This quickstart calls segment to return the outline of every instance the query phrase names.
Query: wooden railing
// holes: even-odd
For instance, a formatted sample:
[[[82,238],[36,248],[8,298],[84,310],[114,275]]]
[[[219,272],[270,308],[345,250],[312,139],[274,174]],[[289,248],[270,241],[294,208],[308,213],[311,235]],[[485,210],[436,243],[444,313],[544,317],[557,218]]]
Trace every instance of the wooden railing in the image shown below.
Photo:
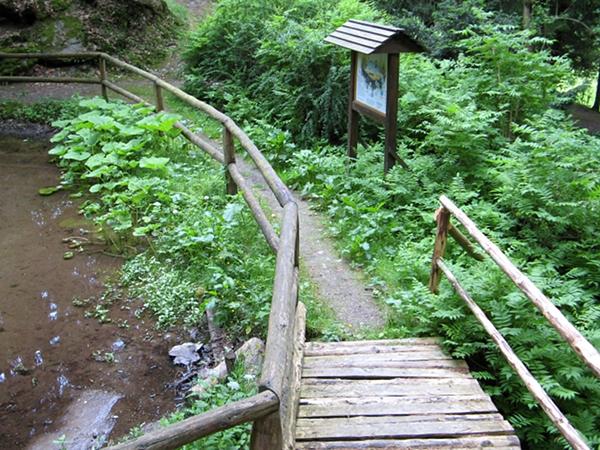
[[[436,211],[437,232],[434,247],[429,287],[432,292],[437,293],[442,273],[446,276],[459,296],[461,297],[495,343],[508,362],[522,380],[528,390],[561,433],[575,450],[590,448],[578,431],[575,429],[512,349],[506,340],[495,327],[450,270],[443,260],[448,236],[452,227],[450,219],[453,215],[470,235],[538,309],[596,376],[600,379],[600,353],[568,320],[556,306],[511,262],[507,256],[480,231],[472,220],[449,199],[445,196],[440,197],[441,208]],[[474,249],[462,233],[458,232],[463,237],[456,240],[464,247]]]
[[[153,84],[155,98],[153,106],[158,112],[165,109],[163,89],[221,124],[223,128],[222,145],[218,144],[207,137],[190,129],[180,122],[175,125],[188,140],[224,166],[226,193],[232,195],[241,192],[269,246],[277,254],[271,307],[262,373],[259,382],[259,393],[253,397],[230,404],[146,434],[139,438],[110,448],[115,449],[174,449],[205,436],[253,420],[252,449],[292,449],[294,445],[293,435],[300,379],[300,364],[304,340],[306,311],[303,304],[298,302],[298,285],[299,231],[298,208],[291,192],[275,172],[267,160],[247,135],[232,119],[211,106],[152,74],[104,53],[97,52],[67,53],[0,53],[0,60],[10,58],[47,60],[96,61],[98,66],[98,78],[6,76],[0,76],[0,83],[41,82],[98,84],[103,97],[108,99],[108,92],[112,91],[134,102],[148,104],[145,100],[109,80],[107,66],[112,65],[148,80]],[[236,140],[251,158],[283,210],[279,236],[275,231],[248,183],[236,165],[235,144]]]

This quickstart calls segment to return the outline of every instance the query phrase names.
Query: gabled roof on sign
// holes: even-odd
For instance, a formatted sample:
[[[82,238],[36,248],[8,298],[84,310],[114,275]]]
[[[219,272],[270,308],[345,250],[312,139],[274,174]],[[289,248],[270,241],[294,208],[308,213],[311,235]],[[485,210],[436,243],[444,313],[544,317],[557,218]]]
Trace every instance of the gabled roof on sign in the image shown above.
[[[325,38],[325,41],[339,46],[365,54],[382,53],[423,52],[424,48],[416,41],[408,36],[403,29],[391,26],[376,24],[359,20],[351,19]]]

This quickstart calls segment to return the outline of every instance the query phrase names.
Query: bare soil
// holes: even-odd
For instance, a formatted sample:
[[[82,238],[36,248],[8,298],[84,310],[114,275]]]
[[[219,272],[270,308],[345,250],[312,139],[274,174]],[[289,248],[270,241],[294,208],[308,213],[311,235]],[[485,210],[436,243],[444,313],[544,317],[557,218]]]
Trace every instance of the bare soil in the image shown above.
[[[90,239],[89,226],[77,213],[78,205],[61,192],[45,197],[38,195],[38,188],[57,185],[59,173],[56,167],[48,162],[48,130],[35,126],[27,127],[33,134],[22,135],[23,129],[14,126],[8,131],[0,129],[0,249],[2,262],[0,271],[0,448],[23,448],[34,440],[43,439],[44,434],[51,434],[65,425],[61,418],[71,404],[89,391],[103,392],[110,398],[118,399],[110,414],[112,421],[106,431],[114,437],[121,436],[137,424],[156,420],[176,407],[175,392],[168,385],[178,377],[168,355],[168,349],[174,342],[162,338],[155,330],[155,322],[149,318],[136,319],[135,313],[142,301],[119,295],[108,309],[111,323],[101,324],[98,319],[84,317],[84,309],[91,311],[105,287],[105,282],[120,266],[121,260],[102,254],[103,246],[94,246],[82,253],[68,247],[62,239],[73,236]],[[91,299],[91,306],[83,309],[73,304],[74,298]],[[111,354],[116,361],[98,361],[93,352],[102,355]],[[63,259],[66,251],[75,251],[73,259]]]

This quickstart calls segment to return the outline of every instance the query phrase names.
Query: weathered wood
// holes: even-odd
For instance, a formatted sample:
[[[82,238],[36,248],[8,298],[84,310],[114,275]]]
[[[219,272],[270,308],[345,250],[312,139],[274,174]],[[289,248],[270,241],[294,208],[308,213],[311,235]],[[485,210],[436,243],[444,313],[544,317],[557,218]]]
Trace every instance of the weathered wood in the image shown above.
[[[374,345],[378,347],[391,345],[396,346],[400,346],[407,345],[412,346],[416,345],[427,346],[438,346],[442,342],[440,338],[436,337],[427,337],[423,338],[416,338],[394,339],[370,340],[344,341],[338,342],[325,342],[311,341],[306,344],[308,349],[313,349],[319,347],[327,347],[331,346],[340,347],[344,347],[369,346]]]
[[[303,378],[450,378],[469,377],[468,370],[464,368],[433,368],[429,369],[423,368],[381,368],[377,367],[365,368],[347,368],[325,367],[303,369]]]
[[[333,361],[337,364],[342,361],[349,362],[364,362],[368,364],[377,364],[378,362],[393,361],[429,361],[433,360],[454,361],[451,357],[444,353],[441,349],[425,351],[419,348],[412,351],[388,352],[373,352],[363,351],[360,349],[356,352],[348,354],[327,354],[307,355],[306,361],[309,365],[318,363],[326,364]],[[377,349],[376,346],[362,348],[373,348]],[[344,347],[343,350],[351,350],[347,347]]]
[[[269,391],[265,391],[247,399],[237,401],[210,411],[184,420],[148,433],[136,439],[108,448],[112,450],[167,450],[174,449],[208,435],[244,423],[258,419],[278,409],[278,400],[276,395]]]
[[[414,379],[406,379],[402,378],[378,380],[358,380],[306,378],[302,381],[301,396],[304,399],[310,398],[371,396],[384,395],[390,397],[419,396],[423,397],[436,396],[479,395],[484,395],[483,391],[476,380],[468,378],[447,379],[437,378],[422,378],[417,384]],[[397,397],[396,401],[403,401]]]
[[[346,418],[334,418],[312,419],[298,418],[296,440],[326,439],[397,438],[438,437],[493,434],[498,435],[513,433],[512,426],[494,414],[473,415],[461,414],[459,415],[445,415],[437,417],[433,415],[426,415],[421,417],[413,416],[352,417]]]
[[[206,103],[201,101],[179,89],[157,78],[157,83],[163,88],[192,106],[199,109],[212,118],[218,121],[224,125],[240,143],[243,148],[247,151],[278,201],[281,206],[294,201],[293,196],[291,192],[276,173],[264,156],[246,134],[227,116]]]
[[[495,413],[496,408],[487,395],[467,396],[432,396],[426,397],[419,397],[407,396],[402,398],[383,396],[371,396],[301,399],[298,417],[324,417],[357,416],[411,415],[430,414]],[[381,394],[386,395],[383,391]]]
[[[316,450],[325,449],[347,450],[362,449],[380,449],[395,450],[408,449],[412,450],[423,449],[429,450],[433,449],[438,450],[482,449],[505,450],[520,450],[520,444],[517,436],[500,436],[489,435],[485,436],[465,436],[457,438],[406,439],[400,440],[395,439],[377,440],[341,441],[309,441],[299,442],[296,447],[299,450],[305,450],[312,449]]]
[[[295,250],[296,236],[298,232],[298,209],[296,204],[292,202],[285,205],[283,209],[283,214],[279,249],[277,255],[273,293],[265,353],[265,358],[259,385],[263,389],[269,389],[277,394],[281,400],[284,387],[285,365],[290,354],[295,316],[297,297],[294,287],[297,286],[295,264]]]
[[[283,443],[284,450],[295,450],[295,432],[299,406],[301,386],[301,377],[303,361],[303,352],[305,340],[306,320],[306,309],[303,303],[299,301],[296,311],[296,316],[294,329],[293,348],[293,353],[289,369],[287,388],[281,403],[281,408]]]
[[[347,141],[347,154],[351,161],[352,160],[356,159],[357,153],[356,151],[358,140],[359,114],[353,109],[353,104],[356,94],[355,88],[356,82],[357,58],[356,52],[352,51],[351,54],[351,61],[349,89],[348,119],[347,134],[348,134]]]
[[[385,122],[385,127],[386,131],[385,135],[384,152],[384,173],[386,173],[393,167],[396,162],[397,134],[397,118],[398,96],[399,60],[399,55],[396,53],[391,53],[387,55],[388,63],[387,99]]]
[[[475,259],[479,261],[485,260],[485,256],[478,252],[474,246],[464,234],[450,223],[449,224],[448,231],[450,236],[465,250],[468,255]]]
[[[216,143],[215,143],[207,137],[199,133],[191,131],[191,130],[181,123],[177,122],[174,126],[180,130],[181,130],[183,136],[185,137],[192,143],[204,151],[216,161],[222,164],[224,163],[224,158],[223,154]]]
[[[113,83],[108,81],[104,81],[103,85],[111,90],[136,103],[140,103],[149,106],[153,106],[146,101],[142,98],[124,89]]]
[[[94,79],[75,77],[48,77],[26,76],[0,76],[0,83],[64,83],[93,84],[100,84],[99,79]]]
[[[448,367],[463,366],[464,362],[460,360],[456,360],[445,354],[440,350],[439,352],[419,352],[421,351],[410,352],[363,354],[337,355],[311,356],[307,356],[304,361],[305,367],[326,365],[333,367],[337,367],[349,365],[369,366],[378,365],[382,363],[392,363],[423,364],[423,367],[441,366]]]
[[[161,88],[156,82],[153,84],[155,92],[156,108],[158,112],[162,111],[165,109],[164,105],[164,101]]]
[[[453,274],[441,259],[437,259],[437,264],[446,276],[458,294],[462,298],[489,335],[496,344],[513,369],[516,371],[528,390],[536,400],[565,438],[576,450],[587,450],[589,448],[584,439],[568,420],[514,352],[508,343],[466,291],[460,284]]]
[[[279,238],[275,232],[270,222],[264,212],[252,190],[252,188],[243,177],[235,164],[227,166],[232,179],[240,190],[247,204],[251,210],[256,221],[267,242],[273,251],[277,253],[279,246]]]
[[[469,233],[481,246],[512,281],[532,302],[544,316],[595,374],[600,379],[600,353],[568,320],[562,313],[510,260],[507,256],[478,229],[474,222],[449,199],[445,196],[441,196],[440,201],[443,206],[456,217]]]
[[[386,121],[386,115],[380,111],[373,108],[357,100],[354,100],[351,105],[353,110],[354,111],[372,119],[373,120],[378,123],[384,125]]]
[[[215,363],[219,363],[224,359],[226,340],[226,336],[223,330],[216,323],[214,311],[214,307],[207,307],[205,311],[210,339],[212,354]]]
[[[345,346],[327,346],[306,348],[305,356],[319,356],[352,355],[388,354],[410,353],[419,354],[423,353],[435,355],[439,358],[446,356],[442,349],[431,346],[430,347],[402,345],[403,346],[387,345],[360,345],[358,342],[355,347]]]
[[[283,448],[283,437],[280,416],[280,412],[273,412],[265,418],[255,421],[252,430],[250,446],[251,450],[263,450],[268,449],[279,450]]]
[[[440,258],[444,257],[447,242],[448,230],[450,222],[450,213],[446,208],[441,208],[436,211],[436,216],[437,229],[433,252],[429,285],[429,290],[434,293],[438,293],[441,274],[436,262]]]
[[[100,57],[98,58],[99,76],[99,80],[101,84],[101,94],[103,98],[107,101],[108,101],[108,91],[106,85],[104,84],[107,80],[106,62],[104,58]]]
[[[237,186],[232,177],[229,170],[229,166],[232,164],[235,164],[235,150],[233,137],[230,131],[226,128],[223,129],[223,152],[225,169],[226,189],[226,195],[237,195]]]

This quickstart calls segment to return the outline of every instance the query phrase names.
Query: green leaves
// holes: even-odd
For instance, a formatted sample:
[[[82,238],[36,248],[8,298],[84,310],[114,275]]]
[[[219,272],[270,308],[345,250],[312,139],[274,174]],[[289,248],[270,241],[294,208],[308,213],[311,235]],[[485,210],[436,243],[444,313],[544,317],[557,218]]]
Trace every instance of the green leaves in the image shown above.
[[[142,157],[139,162],[139,167],[141,168],[153,170],[158,171],[165,171],[170,160],[169,158],[163,157]]]

